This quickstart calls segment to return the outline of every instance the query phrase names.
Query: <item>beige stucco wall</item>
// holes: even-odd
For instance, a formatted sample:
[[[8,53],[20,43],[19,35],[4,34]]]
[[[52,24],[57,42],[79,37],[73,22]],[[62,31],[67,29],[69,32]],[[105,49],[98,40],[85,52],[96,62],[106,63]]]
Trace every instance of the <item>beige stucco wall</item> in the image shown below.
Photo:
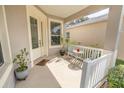
[[[10,42],[12,53],[12,58],[14,58],[17,53],[18,53],[20,49],[25,48],[27,48],[28,52],[29,50],[29,43],[28,32],[27,23],[26,8],[25,6],[10,6],[9,5],[5,6],[6,15],[7,23],[7,25],[9,34]]]
[[[104,43],[106,30],[107,22],[103,21],[105,22],[100,22],[92,24],[79,26],[77,27],[66,30],[64,31],[69,32],[70,32],[70,38],[75,41],[80,42],[81,42],[81,45],[88,46],[96,44],[100,45],[98,46],[102,48],[104,47]],[[118,54],[118,58],[123,59],[124,59],[124,41],[123,43],[124,39],[124,31],[122,32],[121,33],[120,41],[119,43]]]
[[[90,46],[91,45],[98,44],[99,46],[103,48],[104,44],[105,31],[106,27],[106,22],[100,22],[98,23],[86,25],[81,26],[73,28],[67,30],[65,31],[70,32],[70,38],[75,41],[80,42],[81,42],[81,45]]]

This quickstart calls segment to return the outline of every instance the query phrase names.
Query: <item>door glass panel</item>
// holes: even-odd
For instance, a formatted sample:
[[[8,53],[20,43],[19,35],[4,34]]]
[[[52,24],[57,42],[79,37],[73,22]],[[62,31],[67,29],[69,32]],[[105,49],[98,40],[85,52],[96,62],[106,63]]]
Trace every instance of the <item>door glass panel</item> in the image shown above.
[[[3,56],[1,43],[0,44],[0,65],[1,67],[4,62]]]
[[[43,39],[43,30],[42,21],[41,23],[41,34],[42,42],[42,46],[44,46]]]
[[[37,19],[36,19],[32,17],[30,17],[30,21],[31,33],[32,45],[32,49],[38,48],[39,47],[38,44],[38,30],[37,23]]]

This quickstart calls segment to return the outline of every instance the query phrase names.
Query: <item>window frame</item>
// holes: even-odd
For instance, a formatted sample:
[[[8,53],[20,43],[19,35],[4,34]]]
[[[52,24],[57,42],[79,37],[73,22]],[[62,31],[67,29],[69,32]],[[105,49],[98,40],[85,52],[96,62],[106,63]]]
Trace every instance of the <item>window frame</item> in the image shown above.
[[[49,24],[48,22],[49,26],[49,48],[57,48],[61,47],[61,42],[60,45],[51,45],[51,35],[52,37],[51,30],[51,22],[56,22],[61,24],[61,26],[60,37],[63,36],[63,21],[49,18],[48,21],[49,19]],[[60,36],[58,35],[52,35],[55,36]]]

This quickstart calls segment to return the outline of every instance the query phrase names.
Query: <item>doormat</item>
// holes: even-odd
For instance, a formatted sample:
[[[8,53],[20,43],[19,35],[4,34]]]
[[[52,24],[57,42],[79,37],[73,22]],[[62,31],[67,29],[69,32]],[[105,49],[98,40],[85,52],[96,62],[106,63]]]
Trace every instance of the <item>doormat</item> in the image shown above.
[[[45,66],[46,64],[49,60],[47,59],[43,59],[43,60],[36,64],[37,65],[41,66]]]

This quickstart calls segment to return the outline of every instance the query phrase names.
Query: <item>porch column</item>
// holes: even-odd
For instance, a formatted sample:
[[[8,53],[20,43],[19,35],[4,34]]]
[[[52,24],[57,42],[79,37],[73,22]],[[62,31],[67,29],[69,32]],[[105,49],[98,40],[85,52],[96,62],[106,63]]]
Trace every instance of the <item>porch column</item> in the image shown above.
[[[112,51],[113,51],[114,54],[113,55],[112,61],[110,62],[112,62],[111,65],[112,67],[116,65],[115,64],[117,56],[118,47],[120,35],[121,28],[123,19],[123,12],[122,14],[123,6],[121,5],[114,5],[110,6],[110,7],[108,19],[107,29],[105,39],[104,45],[104,49],[106,49]]]

